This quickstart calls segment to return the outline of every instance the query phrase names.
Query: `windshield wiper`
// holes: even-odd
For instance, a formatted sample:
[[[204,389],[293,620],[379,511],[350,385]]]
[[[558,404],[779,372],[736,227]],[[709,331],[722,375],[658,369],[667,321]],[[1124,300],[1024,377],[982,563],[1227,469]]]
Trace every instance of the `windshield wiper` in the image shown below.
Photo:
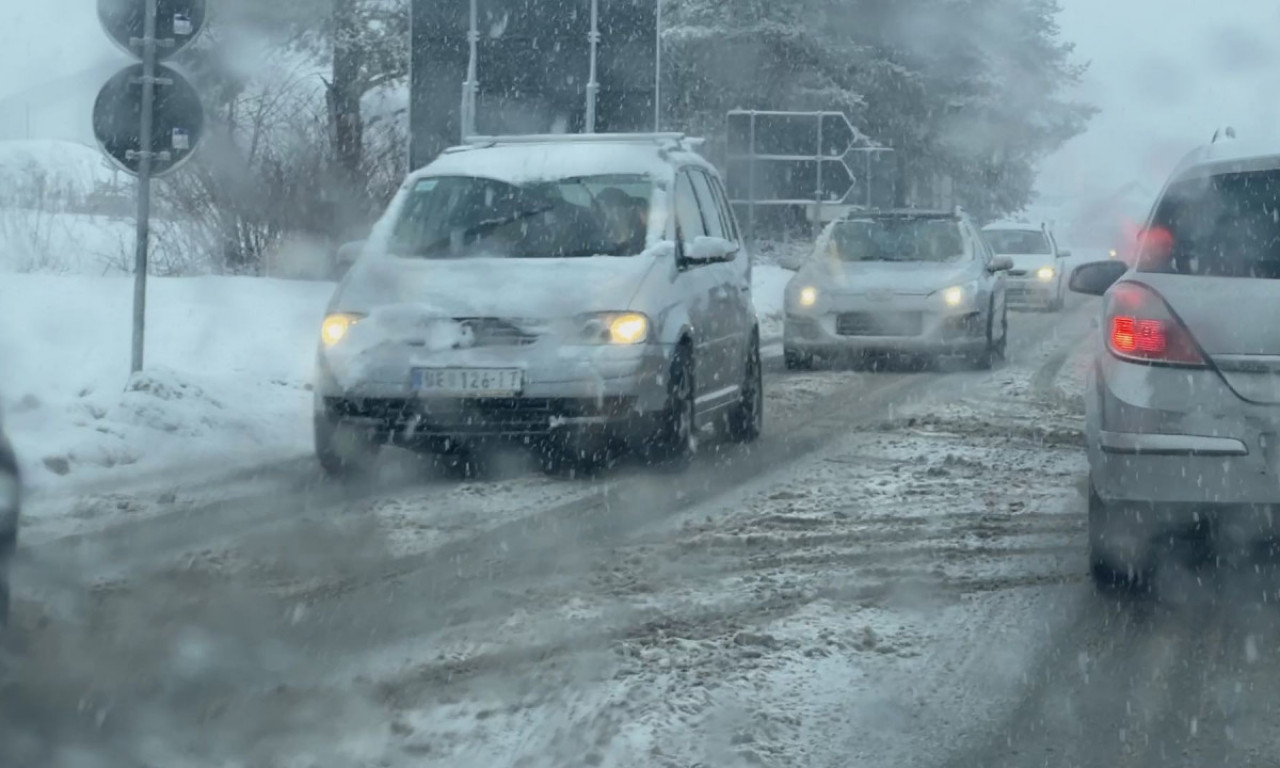
[[[555,207],[550,204],[519,212],[510,216],[484,220],[468,228],[460,234],[463,239],[479,235],[492,229],[521,221],[550,211]],[[411,255],[416,256],[425,256],[441,248],[449,246],[455,237],[451,235],[443,237],[414,250]]]

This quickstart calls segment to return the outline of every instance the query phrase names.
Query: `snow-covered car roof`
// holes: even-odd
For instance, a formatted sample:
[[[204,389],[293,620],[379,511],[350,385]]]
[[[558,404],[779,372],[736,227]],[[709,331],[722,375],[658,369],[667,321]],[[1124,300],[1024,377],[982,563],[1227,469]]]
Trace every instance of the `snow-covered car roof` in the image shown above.
[[[1228,138],[1198,147],[1187,154],[1171,174],[1171,181],[1206,172],[1219,172],[1233,167],[1241,171],[1280,169],[1280,142],[1273,139],[1242,139]]]
[[[598,140],[578,135],[569,140],[561,137],[517,137],[508,143],[496,138],[492,143],[481,142],[449,149],[432,162],[412,174],[410,180],[433,176],[462,176],[483,177],[514,184],[579,176],[607,174],[633,174],[650,176],[658,180],[670,180],[676,166],[693,165],[715,172],[712,165],[681,141],[641,137],[630,139],[602,135]]]
[[[1023,221],[1001,221],[991,223],[986,225],[981,229],[984,231],[1019,231],[1038,232],[1042,230],[1042,225]]]

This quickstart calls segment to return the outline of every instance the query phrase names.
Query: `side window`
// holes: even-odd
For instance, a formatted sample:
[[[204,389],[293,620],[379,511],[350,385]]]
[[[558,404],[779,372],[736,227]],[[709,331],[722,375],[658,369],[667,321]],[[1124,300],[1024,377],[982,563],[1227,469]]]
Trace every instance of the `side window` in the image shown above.
[[[700,171],[692,170],[690,173],[704,218],[708,236],[728,239],[722,216],[719,211],[716,200],[712,191],[707,175]]]
[[[676,186],[675,206],[677,222],[682,240],[686,243],[690,243],[700,236],[705,236],[707,232],[690,175],[687,171],[681,171],[678,176]]]
[[[723,186],[718,178],[713,176],[708,176],[712,191],[716,201],[716,205],[721,217],[726,238],[734,242],[739,242],[740,238],[728,199]]]

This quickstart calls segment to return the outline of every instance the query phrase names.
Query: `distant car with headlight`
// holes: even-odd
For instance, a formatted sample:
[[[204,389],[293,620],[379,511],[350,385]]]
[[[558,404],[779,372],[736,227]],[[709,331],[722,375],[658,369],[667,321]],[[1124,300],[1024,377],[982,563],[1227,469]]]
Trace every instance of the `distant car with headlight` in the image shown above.
[[[898,352],[932,356],[964,355],[984,369],[1004,355],[1007,339],[1007,316],[1004,273],[1012,262],[993,253],[964,211],[929,211],[910,209],[856,212],[827,226],[810,256],[789,283],[785,297],[784,355],[787,368],[809,367],[815,358],[850,352]]]
[[[2,421],[0,421],[0,627],[7,623],[10,599],[9,571],[12,557],[16,548],[21,498],[20,474],[15,454],[11,445],[5,434]]]
[[[464,453],[496,440],[534,447],[555,458],[592,463],[621,445],[667,460],[684,461],[694,452],[697,432],[716,424],[731,440],[754,441],[762,427],[762,397],[759,335],[751,295],[751,265],[719,174],[683,135],[596,135],[482,138],[450,150],[408,177],[336,291],[320,330],[315,408],[315,448],[322,467],[335,475],[360,466],[387,443],[430,453]]]
[[[1009,301],[1015,306],[1032,306],[1054,311],[1060,310],[1064,304],[1067,289],[1064,275],[1070,252],[1060,248],[1053,234],[1046,225],[998,222],[983,227],[983,234],[991,248],[998,255],[1008,256],[1013,262],[1007,281]]]

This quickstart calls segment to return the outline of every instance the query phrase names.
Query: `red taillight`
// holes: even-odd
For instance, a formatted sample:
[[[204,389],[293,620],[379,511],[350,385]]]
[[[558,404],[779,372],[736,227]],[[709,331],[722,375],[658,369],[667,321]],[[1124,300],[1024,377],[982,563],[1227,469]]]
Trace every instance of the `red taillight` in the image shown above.
[[[1193,366],[1205,365],[1204,359],[1191,335],[1159,296],[1149,289],[1136,283],[1120,283],[1113,289],[1108,302],[1108,345],[1113,354],[1123,358],[1151,362]]]

